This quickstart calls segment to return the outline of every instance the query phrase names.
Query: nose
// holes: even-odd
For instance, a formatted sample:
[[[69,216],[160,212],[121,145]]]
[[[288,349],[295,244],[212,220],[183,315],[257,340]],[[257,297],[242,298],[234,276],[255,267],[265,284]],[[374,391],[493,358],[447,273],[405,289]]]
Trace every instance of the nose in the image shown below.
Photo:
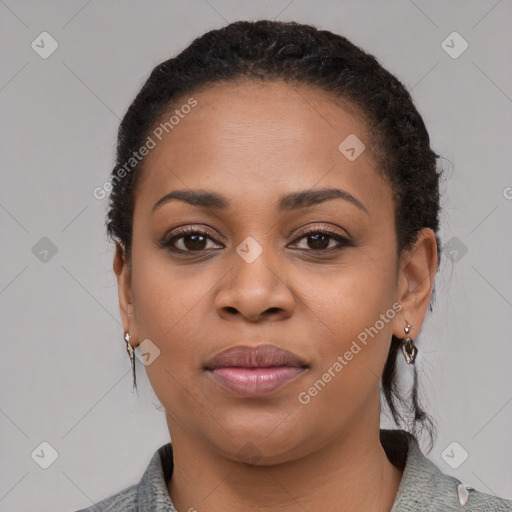
[[[221,281],[221,286],[215,298],[215,307],[219,316],[229,320],[241,317],[250,322],[257,322],[265,319],[275,321],[287,319],[293,314],[295,300],[292,293],[285,281],[286,277],[276,269],[269,258],[264,257],[265,250],[257,259],[249,263],[236,254],[231,269]]]

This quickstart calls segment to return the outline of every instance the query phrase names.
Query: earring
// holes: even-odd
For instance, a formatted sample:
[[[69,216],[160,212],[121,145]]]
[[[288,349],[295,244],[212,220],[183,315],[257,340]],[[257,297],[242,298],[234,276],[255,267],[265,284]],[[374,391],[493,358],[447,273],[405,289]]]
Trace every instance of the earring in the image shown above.
[[[124,338],[126,342],[126,349],[130,358],[132,373],[133,386],[135,389],[136,385],[135,361],[135,351],[132,345],[130,343],[129,344],[131,335],[130,335],[129,331],[126,331],[124,337]]]
[[[413,364],[417,354],[417,349],[414,344],[414,340],[409,337],[409,333],[412,326],[408,323],[404,328],[404,330],[406,337],[403,342],[402,349],[405,359],[408,364]]]

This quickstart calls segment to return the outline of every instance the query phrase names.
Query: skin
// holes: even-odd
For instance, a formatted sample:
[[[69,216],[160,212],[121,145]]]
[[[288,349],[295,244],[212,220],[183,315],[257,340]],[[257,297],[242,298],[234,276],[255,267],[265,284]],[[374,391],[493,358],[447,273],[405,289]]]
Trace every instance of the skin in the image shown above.
[[[343,511],[355,510],[390,511],[403,473],[389,462],[379,439],[381,377],[393,334],[403,339],[406,322],[412,324],[412,338],[420,332],[431,297],[437,265],[435,234],[429,229],[422,230],[413,249],[398,255],[391,188],[377,169],[366,127],[353,111],[335,104],[326,93],[306,86],[251,82],[243,84],[217,85],[193,95],[199,104],[146,156],[144,175],[136,194],[131,261],[116,251],[113,268],[117,276],[121,318],[134,346],[147,338],[159,348],[160,354],[146,369],[148,378],[165,411],[174,451],[174,472],[167,489],[178,510]],[[235,397],[213,381],[201,368],[209,358],[230,346],[272,343],[305,358],[310,368],[293,381],[269,395],[255,399]],[[308,390],[366,328],[371,326],[396,302],[404,308],[306,405],[298,402],[298,394]],[[292,211],[277,211],[280,196],[303,189],[340,188],[358,199],[365,210],[344,199],[332,199]],[[152,206],[169,191],[201,188],[223,194],[232,204],[226,210],[207,209],[174,199],[152,213]],[[208,226],[216,236],[205,240],[199,253],[189,238],[177,240],[174,246],[190,252],[180,256],[157,244],[179,225],[203,230]],[[304,227],[313,234],[319,226],[346,237],[351,242],[343,247],[333,238],[324,239],[326,249],[318,249],[311,237],[296,234]],[[337,147],[350,134],[356,134],[367,148],[355,161],[349,161]],[[235,250],[248,236],[257,240],[263,251],[253,263],[246,262]],[[252,464],[239,453],[242,448],[252,456]]]

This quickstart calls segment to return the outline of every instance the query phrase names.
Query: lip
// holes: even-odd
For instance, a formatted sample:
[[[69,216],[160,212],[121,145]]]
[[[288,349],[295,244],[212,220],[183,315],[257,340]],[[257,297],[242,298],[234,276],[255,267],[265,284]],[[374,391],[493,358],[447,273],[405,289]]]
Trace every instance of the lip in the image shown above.
[[[274,345],[262,345],[254,346],[238,345],[223,351],[209,360],[204,368],[213,380],[236,395],[244,397],[257,397],[269,394],[296,379],[309,368],[306,362],[298,356],[288,351]]]

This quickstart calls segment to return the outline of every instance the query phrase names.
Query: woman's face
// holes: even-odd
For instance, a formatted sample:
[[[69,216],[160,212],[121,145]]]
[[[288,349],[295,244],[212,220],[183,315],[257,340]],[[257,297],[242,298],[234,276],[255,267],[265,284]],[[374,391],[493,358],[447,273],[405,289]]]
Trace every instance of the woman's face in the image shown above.
[[[171,437],[188,436],[203,445],[234,460],[250,453],[262,463],[285,461],[318,450],[353,428],[378,429],[380,406],[380,380],[393,333],[402,339],[406,318],[419,332],[428,302],[412,298],[414,281],[421,282],[419,269],[409,280],[404,263],[398,258],[391,189],[376,169],[365,125],[316,89],[277,83],[222,85],[193,95],[198,104],[158,141],[146,158],[144,175],[136,194],[133,230],[131,276],[117,254],[114,267],[118,275],[121,311],[125,328],[130,330],[134,345],[146,340],[141,348],[149,355],[146,370],[153,389],[166,410]],[[198,191],[223,196],[207,205],[175,198],[155,204],[174,191]],[[223,357],[218,355],[234,346],[239,348]],[[264,344],[268,352],[249,351]],[[176,233],[185,226],[193,233]],[[276,347],[292,354],[273,351]]]

